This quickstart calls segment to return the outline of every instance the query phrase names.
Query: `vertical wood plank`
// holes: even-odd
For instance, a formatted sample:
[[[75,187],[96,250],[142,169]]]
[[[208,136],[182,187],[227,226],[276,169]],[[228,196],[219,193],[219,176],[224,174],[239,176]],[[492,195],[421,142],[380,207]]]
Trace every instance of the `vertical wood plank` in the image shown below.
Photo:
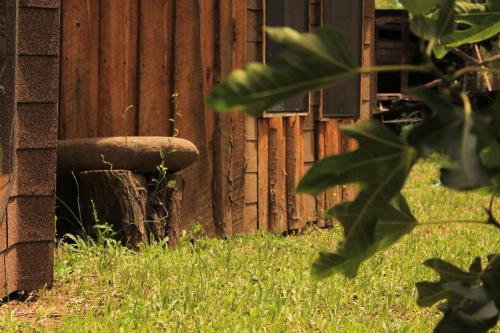
[[[172,93],[170,82],[171,55],[173,24],[173,0],[149,0],[140,2],[139,54],[140,58],[139,105],[138,135],[169,135],[171,123],[169,119],[174,117],[170,111],[171,104],[170,100]]]
[[[217,83],[217,64],[218,51],[217,47],[218,43],[217,39],[218,29],[218,22],[217,15],[219,15],[217,8],[217,0],[206,0],[200,2],[200,6],[201,54],[203,81],[203,89],[205,96],[209,93]],[[206,129],[207,137],[212,141],[214,129],[214,118],[213,111],[205,104]],[[209,155],[213,156],[213,149],[212,145],[209,145]]]
[[[232,190],[233,173],[232,162],[234,148],[231,144],[232,136],[231,130],[232,124],[232,114],[216,114],[214,120],[214,216],[217,233],[221,236],[228,236],[234,234],[232,215],[232,206],[230,194]],[[218,7],[216,27],[217,31],[218,58],[216,60],[218,66],[216,75],[218,81],[222,81],[223,77],[229,74],[232,68],[233,59],[232,40],[233,36],[232,11],[232,0],[219,0]],[[240,229],[239,224],[235,228]]]
[[[325,122],[325,150],[326,156],[336,155],[342,153],[342,147],[340,125],[340,121],[336,120],[332,120]],[[342,195],[343,194],[341,186],[336,186],[326,192],[326,207],[327,209],[339,203],[341,203],[343,198]]]
[[[230,115],[226,114],[215,114],[215,124],[213,141],[214,143],[214,168],[213,172],[214,176],[214,214],[214,220],[216,231],[219,236],[229,236],[233,234],[233,230],[230,197],[230,182],[232,171],[230,164],[230,159],[232,152],[232,148],[229,140],[230,134],[229,130],[230,126]]]
[[[304,194],[295,194],[295,190],[304,172],[303,139],[303,119],[298,116],[286,118],[285,122],[286,126],[286,180],[287,202],[288,230],[300,230],[305,227],[304,218],[304,214],[305,210],[304,205]]]
[[[344,152],[354,151],[358,148],[358,144],[356,140],[348,137],[342,133],[340,138],[341,146],[341,151]],[[358,192],[357,186],[353,184],[349,184],[351,185],[346,185],[342,186],[342,201],[353,201],[356,196]],[[347,119],[342,121],[342,125],[353,125],[356,121]]]
[[[259,119],[258,124],[258,229],[264,231],[268,231],[270,226],[269,225],[270,220],[269,215],[269,201],[270,197],[269,192],[269,119]]]
[[[242,233],[255,231],[255,226],[250,223],[245,223],[244,219],[245,177],[246,162],[245,153],[245,115],[242,111],[231,114],[231,146],[233,147],[232,166],[232,185],[230,194],[232,209],[231,209],[233,228],[233,233]],[[229,17],[225,15],[221,15],[221,30],[231,30],[226,27],[233,25],[234,29],[231,38],[225,41],[226,45],[220,45],[232,50],[232,56],[231,71],[235,69],[243,67],[245,63],[246,39],[246,28],[247,24],[246,17],[246,1],[236,0],[231,0],[231,11]],[[224,78],[230,73],[222,73]],[[229,21],[224,20],[229,19]]]
[[[98,136],[136,135],[138,102],[137,93],[138,71],[137,65],[138,43],[138,0],[124,0],[120,1],[102,0],[100,4],[101,19],[100,44],[100,64],[99,85]]]
[[[322,126],[317,125],[316,121],[320,121],[322,117],[321,98],[321,92],[309,93],[309,113],[304,120],[304,173],[312,166],[312,162],[319,159],[319,155],[324,154],[323,147],[317,147],[323,137],[319,132],[323,130]],[[309,195],[304,195],[305,219],[309,222],[316,222],[323,223],[320,208],[324,209],[324,201],[325,195],[323,194],[318,197],[314,197]],[[321,26],[323,17],[322,12],[322,0],[309,0],[309,30],[313,31]]]
[[[310,223],[317,222],[318,218],[316,211],[316,198],[313,196],[307,194],[305,195],[304,196],[304,220],[308,223]],[[309,162],[304,164],[304,171],[305,173],[311,168],[313,163]]]
[[[325,122],[321,121],[316,122],[315,137],[316,158],[317,162],[326,156],[325,147]],[[316,196],[316,213],[318,217],[317,225],[321,228],[326,226],[325,221],[323,215],[326,208],[326,197],[324,193]]]
[[[202,34],[200,20],[200,0],[175,0],[175,76],[174,81],[176,97],[175,110],[175,125],[180,136],[191,141],[198,147],[200,154],[198,161],[182,173],[186,183],[183,202],[181,229],[189,229],[194,221],[200,223],[207,235],[214,235],[213,210],[211,159],[209,155],[209,140],[206,130],[206,120],[204,109],[201,50],[201,38]],[[212,20],[214,17],[203,17],[202,19]]]
[[[96,137],[98,124],[99,82],[99,0],[67,0],[62,3],[62,37],[61,60],[61,86],[59,124],[59,135],[60,139],[87,137]]]
[[[375,66],[375,0],[364,0],[363,3],[362,39],[361,54],[361,63],[363,67]],[[361,96],[360,119],[370,119],[372,111],[376,106],[376,75],[367,73],[361,75]]]
[[[252,234],[250,233],[255,233],[257,230],[257,228],[252,226],[257,226],[258,224],[258,205],[256,204],[247,204],[249,205],[245,205],[244,213],[245,223],[250,225],[253,227],[246,231],[246,232]]]
[[[283,122],[283,118],[279,117],[274,117],[269,119],[269,169],[270,207],[270,214],[269,218],[271,231],[277,233],[282,233],[288,231],[287,219],[286,196],[286,169],[285,152],[286,148],[285,141],[285,136]]]
[[[257,198],[256,213],[249,209],[249,214],[245,213],[245,224],[251,223],[252,215],[257,213],[256,220],[256,230],[269,231],[269,207],[268,203],[269,197],[268,153],[268,121],[265,119],[259,119],[247,116],[246,136],[247,140],[254,140],[257,144],[257,148],[255,152],[257,156]],[[263,32],[263,12],[264,0],[250,0],[246,2],[246,19],[245,36],[246,40],[245,63],[254,62],[261,62],[263,58],[262,48]]]

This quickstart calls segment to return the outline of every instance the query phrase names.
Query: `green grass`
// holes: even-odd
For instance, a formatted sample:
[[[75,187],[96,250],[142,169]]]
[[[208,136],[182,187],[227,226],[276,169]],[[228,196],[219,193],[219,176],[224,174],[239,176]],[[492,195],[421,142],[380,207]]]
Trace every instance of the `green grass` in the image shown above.
[[[340,227],[327,231],[314,230],[297,237],[281,237],[261,234],[233,238],[227,241],[206,239],[183,243],[177,251],[170,251],[159,245],[144,247],[137,255],[119,246],[83,246],[77,249],[64,244],[56,250],[55,289],[39,292],[37,302],[9,303],[0,307],[0,331],[113,332],[153,332],[157,331],[204,332],[430,332],[441,314],[435,309],[421,309],[415,305],[415,282],[437,277],[421,264],[428,257],[438,257],[466,267],[473,257],[499,251],[500,239],[492,227],[480,225],[454,225],[422,226],[390,250],[376,256],[363,265],[359,276],[351,281],[339,276],[316,282],[310,277],[310,266],[320,250],[334,248],[341,235]],[[418,165],[404,191],[421,222],[455,219],[474,219],[482,217],[481,206],[487,205],[489,197],[478,194],[469,195],[447,191],[437,184],[436,162],[428,161]]]
[[[379,9],[401,9],[403,8],[399,1],[397,0],[376,0],[376,8]]]

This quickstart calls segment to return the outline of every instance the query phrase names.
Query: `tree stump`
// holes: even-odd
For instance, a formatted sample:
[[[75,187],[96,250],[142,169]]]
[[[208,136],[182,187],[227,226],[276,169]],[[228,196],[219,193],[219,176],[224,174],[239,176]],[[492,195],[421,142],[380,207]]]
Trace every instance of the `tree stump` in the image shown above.
[[[174,175],[168,174],[159,181],[152,181],[157,178],[152,177],[150,181],[149,197],[147,207],[147,218],[150,234],[156,240],[161,240],[168,237],[168,243],[171,248],[177,247],[180,234],[180,225],[184,183],[182,177]]]
[[[149,182],[147,177],[127,170],[98,170],[79,172],[78,179],[80,186],[83,213],[88,229],[95,223],[108,223],[119,233],[123,244],[131,248],[136,249],[140,243],[146,243],[152,241],[162,240],[168,237],[170,247],[176,246],[179,235],[179,216],[182,203],[182,179],[173,175],[166,175],[161,181]]]

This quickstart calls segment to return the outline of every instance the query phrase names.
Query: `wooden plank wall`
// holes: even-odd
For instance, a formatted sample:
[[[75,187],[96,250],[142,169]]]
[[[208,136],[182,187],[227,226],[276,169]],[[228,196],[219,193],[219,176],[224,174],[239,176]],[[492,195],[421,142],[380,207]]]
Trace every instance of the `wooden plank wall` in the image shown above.
[[[62,27],[60,119],[59,139],[69,138],[126,135],[178,135],[194,142],[200,150],[200,160],[183,173],[185,186],[182,229],[190,230],[192,222],[200,222],[207,235],[225,236],[262,230],[280,233],[303,228],[306,221],[316,221],[327,204],[343,198],[342,190],[317,198],[293,195],[295,187],[305,171],[319,158],[352,147],[350,143],[343,143],[338,129],[340,121],[322,119],[320,94],[310,95],[310,116],[261,118],[255,119],[238,112],[222,115],[213,114],[204,103],[204,95],[233,70],[253,61],[263,61],[265,48],[263,35],[265,0],[65,0],[62,4]],[[322,0],[310,0],[310,15],[311,29],[321,24]],[[370,95],[362,94],[366,111],[362,111],[363,117],[369,116]],[[371,24],[371,0],[365,0],[367,24]],[[371,51],[371,37],[365,36],[363,57]],[[370,80],[367,76],[362,86],[370,88]]]

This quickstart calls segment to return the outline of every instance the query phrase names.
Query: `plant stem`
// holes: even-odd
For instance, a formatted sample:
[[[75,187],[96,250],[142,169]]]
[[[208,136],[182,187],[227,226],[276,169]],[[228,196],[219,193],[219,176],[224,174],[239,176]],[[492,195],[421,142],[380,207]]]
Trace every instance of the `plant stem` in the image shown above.
[[[498,55],[493,56],[482,61],[481,64],[485,64],[499,60],[500,60],[500,54],[496,54]]]
[[[452,48],[451,52],[466,61],[471,62],[477,65],[481,65],[481,63],[475,58],[469,55],[457,48],[453,49]]]
[[[425,52],[425,55],[428,61],[431,62],[432,62],[431,58],[432,54],[432,51],[435,45],[436,41],[436,39],[434,38],[432,39],[431,39],[427,45]]]
[[[454,75],[453,76],[453,80],[455,80],[463,76],[468,73],[475,72],[487,71],[491,72],[495,74],[500,74],[500,68],[491,68],[476,66],[469,66],[465,67],[460,69],[461,70],[456,71]]]
[[[486,70],[485,66],[481,66],[482,70],[481,73],[482,75],[488,90],[489,91],[491,92],[493,90],[492,87],[490,80],[486,71]],[[480,51],[480,50],[477,44],[474,44],[474,49],[477,59],[479,63],[482,63],[483,61]]]

